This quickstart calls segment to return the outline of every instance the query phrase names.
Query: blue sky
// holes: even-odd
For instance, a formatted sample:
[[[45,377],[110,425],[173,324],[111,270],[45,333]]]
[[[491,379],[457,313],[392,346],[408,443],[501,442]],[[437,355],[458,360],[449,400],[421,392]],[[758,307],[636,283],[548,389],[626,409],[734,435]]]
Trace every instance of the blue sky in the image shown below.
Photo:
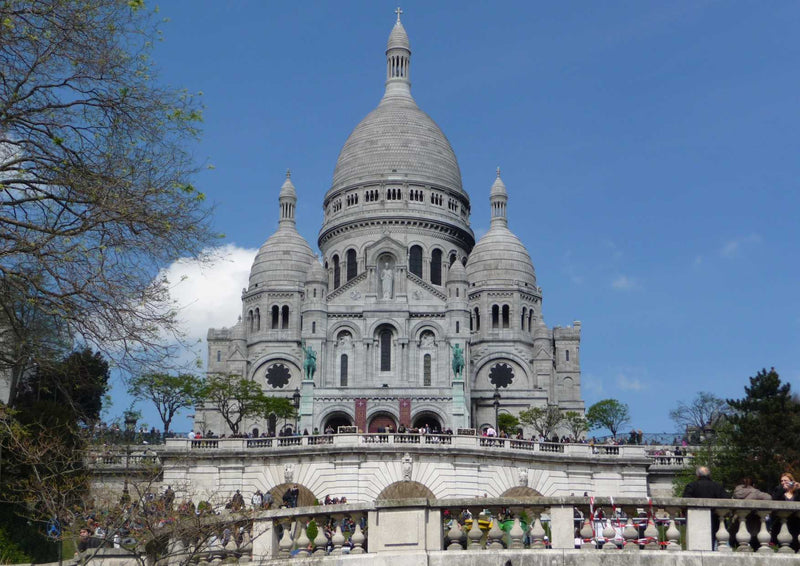
[[[472,200],[472,226],[478,237],[489,227],[488,192],[499,165],[510,196],[509,226],[529,249],[543,293],[543,313],[548,326],[582,321],[583,395],[587,404],[612,396],[630,404],[633,425],[649,432],[672,431],[668,410],[706,389],[722,397],[741,397],[747,377],[771,365],[797,389],[800,385],[799,339],[800,213],[800,41],[800,3],[785,1],[763,2],[482,2],[404,1],[403,22],[412,43],[412,94],[447,135],[459,160],[464,186]],[[329,187],[338,153],[351,130],[378,102],[383,92],[385,43],[395,19],[393,2],[218,2],[187,0],[162,4],[164,40],[153,53],[163,82],[204,93],[204,138],[194,149],[198,160],[215,166],[199,175],[196,182],[216,206],[216,228],[226,234],[227,260],[201,274],[189,267],[173,266],[169,272],[191,274],[174,292],[185,305],[188,335],[203,338],[208,326],[231,326],[240,312],[239,298],[254,252],[277,227],[277,195],[288,167],[298,191],[298,228],[315,250],[323,195]],[[153,412],[142,405],[148,424],[159,424]],[[117,387],[115,414],[126,405]],[[189,429],[185,418],[175,428]]]

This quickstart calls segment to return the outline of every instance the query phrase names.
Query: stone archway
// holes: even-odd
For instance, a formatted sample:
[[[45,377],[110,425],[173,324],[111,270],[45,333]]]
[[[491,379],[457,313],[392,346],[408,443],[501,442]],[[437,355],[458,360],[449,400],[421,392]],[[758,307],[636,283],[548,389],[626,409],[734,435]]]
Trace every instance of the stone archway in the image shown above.
[[[415,481],[399,481],[391,484],[382,490],[376,499],[401,499],[422,498],[435,499],[435,496],[431,490],[423,484]]]
[[[301,484],[289,483],[283,483],[272,488],[269,491],[273,498],[272,509],[278,508],[284,504],[283,499],[284,495],[292,486],[297,485],[299,491],[297,505],[298,507],[309,506],[313,506],[317,500],[316,496],[308,488]]]
[[[343,426],[353,426],[353,419],[346,413],[340,411],[336,411],[327,416],[323,424],[322,430],[323,432],[329,428],[332,428],[334,432],[338,432],[338,427]]]
[[[369,422],[368,429],[369,433],[385,432],[387,427],[391,426],[393,430],[397,431],[397,424],[394,417],[388,413],[379,413],[374,415]]]
[[[412,422],[412,428],[420,428],[427,425],[432,431],[442,432],[442,424],[439,416],[432,412],[428,411],[424,411],[416,414]]]
[[[542,497],[542,494],[535,490],[529,487],[525,486],[516,486],[511,488],[500,494],[500,497],[526,498],[533,497]]]

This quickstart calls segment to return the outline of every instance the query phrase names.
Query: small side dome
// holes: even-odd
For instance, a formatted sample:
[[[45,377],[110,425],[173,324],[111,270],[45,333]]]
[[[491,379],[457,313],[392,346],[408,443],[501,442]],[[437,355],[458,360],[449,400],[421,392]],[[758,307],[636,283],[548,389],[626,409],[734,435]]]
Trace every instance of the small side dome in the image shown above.
[[[261,247],[255,258],[251,269],[249,281],[249,290],[253,291],[254,287],[279,288],[289,287],[296,288],[304,284],[306,280],[306,276],[315,259],[312,250],[305,240],[293,227],[281,226]]]
[[[489,231],[479,240],[469,257],[466,271],[470,283],[475,285],[518,286],[527,287],[533,290],[537,289],[535,272],[529,253],[518,237],[507,228],[507,192],[498,168],[496,178],[490,192],[491,222]]]
[[[306,279],[306,285],[314,283],[321,284],[327,287],[328,280],[328,276],[324,268],[319,259],[315,257],[308,271]]]
[[[249,281],[249,290],[256,288],[282,288],[297,289],[305,283],[307,274],[315,258],[311,248],[303,237],[297,232],[294,215],[297,198],[295,188],[290,178],[292,173],[288,172],[279,194],[279,225],[277,230],[260,248],[255,258],[251,269]]]
[[[449,269],[448,278],[448,283],[466,283],[468,280],[467,273],[460,259],[456,259],[456,260]]]

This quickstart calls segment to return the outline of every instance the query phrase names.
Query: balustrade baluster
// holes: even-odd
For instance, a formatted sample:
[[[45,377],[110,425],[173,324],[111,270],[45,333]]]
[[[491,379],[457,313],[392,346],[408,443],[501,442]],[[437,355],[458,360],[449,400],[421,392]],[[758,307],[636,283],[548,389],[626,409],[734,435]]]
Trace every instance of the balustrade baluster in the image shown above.
[[[483,546],[481,542],[483,537],[483,533],[480,528],[479,521],[480,509],[470,510],[472,514],[472,522],[471,527],[467,535],[468,541],[467,550],[482,550]]]
[[[729,511],[728,509],[716,509],[715,511],[719,519],[719,527],[716,533],[717,547],[717,551],[725,553],[726,552],[732,552],[732,549],[729,544],[730,536],[725,524],[725,517]]]
[[[497,514],[496,512],[492,518],[492,524],[487,536],[487,548],[494,550],[504,549],[504,546],[502,541],[504,533],[500,528]]]
[[[769,544],[771,540],[771,536],[769,531],[767,528],[766,519],[769,515],[769,511],[755,511],[759,518],[760,528],[757,537],[760,546],[757,551],[757,553],[767,554],[767,553],[771,554],[773,551]]]
[[[525,533],[521,525],[519,513],[515,513],[514,523],[509,531],[509,543],[508,547],[511,549],[520,549],[524,548],[524,543],[523,541]]]
[[[326,518],[325,516],[319,516],[316,521],[318,532],[313,542],[314,544],[313,556],[325,556],[327,553],[327,548],[328,540],[325,534]]]
[[[453,551],[464,550],[461,540],[464,534],[458,521],[454,519],[451,522],[451,527],[448,532],[447,537],[450,542],[446,549],[449,551]]]
[[[588,511],[584,514],[586,518],[583,526],[580,531],[582,541],[581,545],[581,549],[592,549],[596,548],[595,542],[594,540],[595,538],[591,520],[591,515]]]
[[[623,550],[628,551],[638,551],[640,550],[638,542],[639,534],[637,529],[632,520],[632,513],[628,513],[628,518],[625,526],[623,530],[623,537],[625,541]]]
[[[288,558],[290,556],[290,552],[293,546],[293,541],[291,535],[291,523],[283,525],[283,533],[281,538],[279,542],[279,555],[284,558]]]
[[[339,519],[336,528],[335,532],[331,540],[333,547],[331,554],[336,555],[342,554],[342,548],[346,540],[342,532],[341,527],[341,519]]]
[[[302,521],[297,521],[300,527],[300,531],[296,540],[296,547],[298,551],[296,556],[299,557],[309,556],[311,553],[309,549],[310,540],[307,534],[308,523],[303,525]]]
[[[644,550],[660,550],[659,541],[659,534],[654,521],[654,517],[649,517],[644,533],[646,540],[644,546]]]
[[[533,549],[545,549],[546,547],[545,540],[546,532],[540,520],[542,511],[540,507],[533,510],[532,516],[534,519],[533,524],[530,529],[530,534],[531,542],[530,547]]]
[[[777,536],[777,540],[780,546],[777,553],[794,553],[794,550],[790,546],[793,538],[788,529],[788,519],[792,512],[784,511],[778,511],[776,514],[781,524],[779,532]]]
[[[352,554],[361,554],[365,553],[363,546],[366,540],[366,536],[364,534],[361,529],[359,517],[354,518],[355,524],[355,530],[351,537],[351,541],[353,545],[353,547],[350,552]]]
[[[747,528],[747,517],[749,514],[749,510],[744,510],[740,509],[735,512],[734,516],[738,521],[738,530],[736,531],[735,538],[737,544],[736,549],[737,552],[754,552],[750,544],[750,540],[751,536]]]
[[[677,508],[671,507],[666,509],[669,517],[669,523],[665,533],[666,543],[665,549],[669,551],[678,551],[682,550],[680,542],[680,531],[676,524],[676,518],[681,511]]]
[[[615,551],[619,550],[615,542],[616,532],[612,525],[611,519],[607,519],[603,531],[604,542],[602,550],[607,551]]]

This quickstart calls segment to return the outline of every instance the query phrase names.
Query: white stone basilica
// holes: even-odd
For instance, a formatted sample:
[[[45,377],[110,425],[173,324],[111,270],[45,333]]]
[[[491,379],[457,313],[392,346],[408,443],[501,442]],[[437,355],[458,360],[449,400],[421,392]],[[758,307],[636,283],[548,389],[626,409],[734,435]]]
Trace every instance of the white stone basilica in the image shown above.
[[[234,327],[208,330],[208,373],[239,374],[255,381],[272,394],[299,398],[299,430],[354,425],[366,432],[400,425],[458,429],[494,425],[496,412],[514,414],[531,406],[556,405],[563,410],[584,411],[580,390],[580,326],[547,328],[542,316],[542,295],[528,251],[507,225],[508,193],[499,173],[490,190],[491,228],[476,244],[470,224],[470,197],[462,187],[460,169],[450,143],[435,122],[417,106],[410,92],[411,49],[399,16],[388,39],[386,91],[379,104],[352,131],[338,157],[331,186],[324,198],[324,220],[317,239],[322,263],[295,227],[296,190],[288,174],[279,194],[279,228],[259,249],[252,267],[248,287],[242,291],[242,317]],[[195,429],[227,433],[220,415],[209,408],[197,408]],[[315,372],[303,371],[308,351],[317,355]],[[275,428],[275,423],[250,421],[242,430]],[[463,350],[463,372],[453,361],[454,351]]]

